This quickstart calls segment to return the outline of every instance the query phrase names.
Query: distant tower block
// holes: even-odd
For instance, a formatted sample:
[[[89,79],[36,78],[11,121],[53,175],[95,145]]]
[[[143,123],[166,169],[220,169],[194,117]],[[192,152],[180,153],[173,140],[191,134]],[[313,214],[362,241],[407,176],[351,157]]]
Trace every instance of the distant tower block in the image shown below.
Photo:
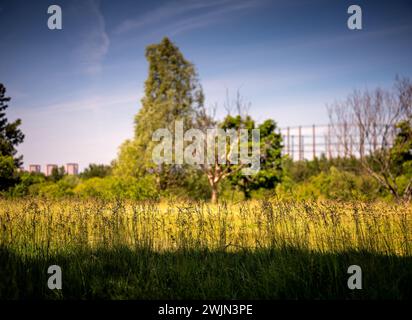
[[[29,171],[31,173],[40,173],[41,171],[41,166],[37,164],[32,164],[30,165],[29,166],[28,172]]]
[[[66,167],[66,171],[68,175],[78,175],[79,170],[78,169],[78,164],[76,163],[67,163]]]
[[[58,166],[55,164],[47,164],[46,169],[46,176],[50,176],[52,173],[54,168],[57,169],[58,169]]]

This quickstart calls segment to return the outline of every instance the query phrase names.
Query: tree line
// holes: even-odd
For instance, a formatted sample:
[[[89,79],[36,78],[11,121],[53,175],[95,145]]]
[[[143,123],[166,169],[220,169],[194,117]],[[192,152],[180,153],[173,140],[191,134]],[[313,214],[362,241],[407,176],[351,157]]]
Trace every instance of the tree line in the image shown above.
[[[351,138],[355,133],[359,138],[358,149],[359,157],[355,158],[348,152],[341,158],[328,160],[324,157],[294,162],[282,155],[283,142],[275,121],[269,118],[258,125],[248,112],[250,106],[238,92],[233,99],[228,95],[222,106],[227,113],[221,120],[216,117],[216,105],[206,108],[205,97],[195,66],[185,58],[177,46],[165,37],[160,43],[149,45],[146,49],[145,55],[148,62],[148,76],[145,82],[145,94],[141,101],[141,106],[134,119],[134,136],[120,146],[118,156],[110,165],[91,164],[79,177],[68,177],[57,168],[50,177],[18,172],[23,160],[22,156],[17,155],[17,146],[24,141],[24,134],[20,131],[21,119],[9,123],[5,114],[10,98],[6,94],[6,87],[0,83],[0,192],[17,195],[38,194],[71,195],[75,194],[114,197],[125,196],[138,199],[163,197],[172,195],[200,199],[207,198],[216,203],[221,195],[228,199],[228,193],[241,194],[243,200],[257,196],[289,196],[297,192],[299,198],[311,195],[333,197],[333,188],[342,188],[340,180],[352,181],[343,188],[357,187],[360,193],[370,193],[410,201],[412,197],[412,86],[409,78],[396,77],[393,89],[356,90],[344,100],[327,106],[331,126],[336,139],[346,148],[353,145]],[[225,163],[220,162],[216,152],[212,162],[193,164],[156,164],[151,157],[157,142],[151,137],[158,128],[165,128],[174,134],[176,121],[181,121],[186,128],[228,130],[251,132],[259,128],[260,171],[252,175],[241,174],[246,163],[230,162],[230,150],[227,146]],[[250,138],[246,142],[249,149],[253,143]]]

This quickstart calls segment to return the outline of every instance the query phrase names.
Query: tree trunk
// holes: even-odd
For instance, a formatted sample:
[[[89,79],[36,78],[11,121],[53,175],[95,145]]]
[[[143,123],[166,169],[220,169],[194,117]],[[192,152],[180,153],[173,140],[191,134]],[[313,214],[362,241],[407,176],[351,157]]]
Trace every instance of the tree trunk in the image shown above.
[[[214,205],[215,204],[218,202],[218,185],[219,184],[215,183],[211,185],[212,193],[211,197],[211,201]]]

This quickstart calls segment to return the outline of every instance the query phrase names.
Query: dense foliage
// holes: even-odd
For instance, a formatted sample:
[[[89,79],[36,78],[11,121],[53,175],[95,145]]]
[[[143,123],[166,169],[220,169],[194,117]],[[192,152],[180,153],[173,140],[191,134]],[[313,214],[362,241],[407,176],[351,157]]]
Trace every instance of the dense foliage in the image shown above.
[[[275,197],[286,199],[374,200],[378,199],[393,200],[412,200],[412,122],[410,114],[393,126],[387,126],[395,129],[393,144],[357,158],[346,155],[342,158],[327,158],[323,155],[311,160],[293,161],[282,154],[282,139],[275,120],[269,119],[258,124],[253,118],[242,110],[244,106],[239,94],[234,104],[237,110],[235,115],[228,114],[220,121],[205,111],[203,91],[194,65],[185,58],[177,46],[165,37],[160,43],[150,45],[145,49],[148,63],[148,75],[145,84],[145,94],[141,101],[141,107],[135,117],[135,131],[133,139],[126,141],[121,145],[118,158],[109,165],[91,164],[78,176],[67,176],[63,167],[54,168],[50,176],[36,173],[21,172],[17,170],[21,164],[22,156],[17,156],[16,146],[23,142],[24,136],[19,127],[21,123],[20,119],[9,124],[5,114],[10,98],[5,95],[7,89],[0,83],[0,194],[14,197],[35,195],[52,198],[61,197],[95,197],[105,199],[119,198],[140,200],[151,199],[217,200],[230,200],[234,201]],[[213,164],[155,164],[152,158],[152,151],[156,142],[151,138],[156,129],[167,129],[173,134],[175,130],[175,121],[181,121],[185,129],[196,128],[204,132],[209,128],[239,131],[246,129],[249,133],[248,149],[251,150],[251,130],[260,129],[260,169],[257,174],[247,176],[241,173],[242,163],[220,163],[215,159]],[[398,93],[402,110],[410,110],[412,87],[408,79],[396,82],[401,88]],[[376,174],[383,169],[390,175],[390,179],[384,174]]]
[[[18,119],[13,122],[9,122],[5,112],[8,107],[8,103],[11,99],[10,97],[6,97],[6,87],[0,82],[0,192],[9,188],[16,183],[16,169],[21,166],[23,157],[21,156],[17,156],[16,146],[23,142],[25,136],[19,128],[22,120]]]

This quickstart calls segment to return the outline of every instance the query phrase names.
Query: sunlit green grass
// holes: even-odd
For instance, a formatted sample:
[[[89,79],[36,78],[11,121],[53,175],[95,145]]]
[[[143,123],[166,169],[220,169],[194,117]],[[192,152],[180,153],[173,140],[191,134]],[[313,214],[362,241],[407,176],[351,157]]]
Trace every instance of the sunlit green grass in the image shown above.
[[[177,299],[373,299],[382,298],[403,299],[412,297],[412,266],[411,230],[412,207],[407,204],[315,202],[285,202],[274,200],[222,204],[215,206],[203,203],[154,203],[90,200],[49,200],[34,198],[17,200],[0,199],[0,299],[29,298]],[[51,291],[47,287],[47,267],[53,264],[60,265],[63,273],[63,289]],[[347,286],[347,268],[354,264],[361,266],[363,274],[363,290],[350,290]]]

